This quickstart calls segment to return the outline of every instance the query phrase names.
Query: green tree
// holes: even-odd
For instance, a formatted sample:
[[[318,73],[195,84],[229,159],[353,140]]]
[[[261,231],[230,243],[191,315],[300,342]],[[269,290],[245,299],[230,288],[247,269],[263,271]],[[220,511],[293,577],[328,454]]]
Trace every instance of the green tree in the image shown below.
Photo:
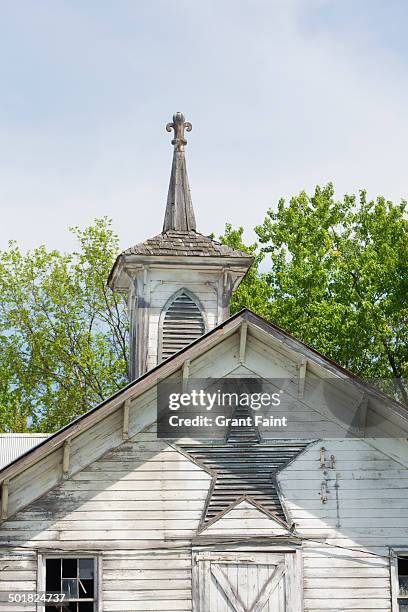
[[[276,211],[269,210],[263,223],[255,228],[259,243],[246,249],[257,255],[255,267],[238,289],[234,297],[233,306],[234,311],[244,307],[250,308],[363,378],[376,382],[389,392],[396,392],[399,398],[408,403],[407,382],[408,376],[408,253],[406,202],[395,204],[380,197],[373,201],[368,199],[364,190],[358,196],[346,196],[340,201],[335,200],[333,186],[330,184],[323,188],[317,187],[312,197],[302,192],[287,202],[280,200]],[[222,241],[244,249],[241,230],[234,230],[228,225]],[[262,265],[267,271],[260,271],[259,266],[264,258]]]
[[[100,219],[84,230],[72,228],[80,247],[77,252],[66,254],[40,247],[26,254],[22,253],[15,242],[11,242],[8,249],[0,254],[0,427],[2,431],[22,431],[27,430],[54,431],[119,389],[126,382],[127,360],[127,323],[126,306],[122,298],[112,293],[105,283],[119,248],[118,240],[107,219]]]

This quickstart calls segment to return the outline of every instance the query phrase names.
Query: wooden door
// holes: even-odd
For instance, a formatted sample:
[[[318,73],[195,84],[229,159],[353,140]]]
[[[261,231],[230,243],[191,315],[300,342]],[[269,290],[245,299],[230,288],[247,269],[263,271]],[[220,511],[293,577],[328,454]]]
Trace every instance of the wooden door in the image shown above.
[[[195,553],[193,561],[193,594],[194,612],[299,612],[303,609],[301,592],[302,580],[299,552],[283,553],[233,553]]]
[[[257,553],[233,553],[196,553],[194,560],[193,594],[194,612],[301,612],[302,608],[301,588],[302,582],[299,553]]]

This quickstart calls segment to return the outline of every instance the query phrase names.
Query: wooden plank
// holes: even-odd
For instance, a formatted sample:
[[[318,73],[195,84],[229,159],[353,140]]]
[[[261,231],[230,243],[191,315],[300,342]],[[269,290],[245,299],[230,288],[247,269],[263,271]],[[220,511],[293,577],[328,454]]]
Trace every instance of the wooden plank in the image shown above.
[[[386,577],[381,578],[375,577],[350,577],[344,576],[338,572],[337,578],[336,576],[328,577],[321,577],[305,578],[304,584],[306,589],[315,590],[335,589],[340,587],[348,589],[358,589],[360,588],[367,589],[375,588],[389,590],[389,579]]]
[[[376,576],[381,576],[387,574],[389,566],[387,560],[380,557],[376,557],[372,556],[372,559],[346,558],[335,558],[329,550],[325,556],[312,558],[308,558],[306,554],[304,556],[304,563],[305,573],[310,577],[314,577],[314,573],[317,569],[321,569],[323,575],[332,576],[333,574],[346,575],[349,570],[355,572],[359,570],[365,575],[373,571]],[[327,563],[330,558],[330,564]]]
[[[210,561],[204,560],[199,563],[199,603],[198,610],[201,612],[206,610],[210,601],[211,584],[210,567]]]
[[[18,590],[19,591],[34,591],[36,586],[36,581],[34,578],[33,580],[23,581],[14,581],[16,580],[8,581],[0,581],[0,591],[4,592],[5,591],[10,591],[14,592]]]
[[[109,569],[105,566],[104,577],[107,590],[112,589],[112,583],[116,587],[115,580],[129,581],[136,582],[141,581],[146,582],[153,581],[157,582],[157,588],[161,587],[161,583],[157,581],[165,580],[169,581],[174,580],[176,585],[178,580],[183,582],[191,580],[191,567],[184,567],[174,568],[172,560],[171,566],[167,567],[161,559],[160,566],[153,570],[149,570],[145,568],[146,561],[142,561],[135,569],[135,562],[127,563],[125,567],[127,571],[124,571],[124,566],[120,569]],[[111,585],[108,581],[112,581]]]
[[[324,599],[329,600],[333,598],[340,599],[347,601],[359,598],[364,598],[368,600],[376,598],[388,598],[390,593],[389,586],[385,589],[381,588],[375,588],[371,587],[367,588],[359,587],[356,589],[348,587],[348,581],[344,580],[342,585],[339,580],[335,589],[331,587],[327,588],[321,587],[315,590],[309,590],[305,595],[305,597],[311,600],[315,598],[320,600]]]
[[[277,565],[274,571],[271,575],[258,594],[256,604],[251,608],[250,612],[262,612],[265,606],[271,595],[274,591],[283,577],[286,571],[285,564],[281,563],[282,564]]]
[[[191,598],[181,601],[173,600],[171,592],[168,593],[169,599],[156,601],[153,599],[141,601],[135,601],[129,596],[129,601],[110,602],[106,601],[104,605],[104,612],[152,612],[150,611],[159,612],[171,612],[175,611],[180,612],[191,612]]]
[[[120,518],[137,520],[138,518],[153,517],[174,517],[178,516],[182,519],[190,516],[194,517],[201,515],[204,495],[199,498],[190,500],[180,499],[128,500],[118,500],[110,501],[97,499],[86,502],[80,499],[68,499],[61,496],[62,507],[57,503],[48,504],[45,500],[42,509],[38,503],[39,510],[28,510],[15,516],[15,520],[43,519],[51,514],[56,519],[64,517],[73,520],[83,520],[87,515],[96,520],[99,515],[100,519],[107,514]]]
[[[45,523],[46,520],[52,520],[56,521],[60,520],[76,522],[89,521],[96,523],[110,519],[118,523],[123,520],[137,522],[141,520],[148,519],[152,521],[164,521],[168,523],[172,521],[195,520],[199,521],[202,513],[202,503],[200,503],[201,508],[193,511],[167,510],[164,503],[160,503],[161,507],[159,510],[120,510],[112,512],[104,508],[104,503],[101,503],[97,510],[88,512],[82,511],[82,506],[80,511],[61,508],[52,513],[48,512],[41,512],[24,514],[24,518],[17,516],[14,517],[13,524],[26,523],[26,521],[33,523],[36,521]],[[147,504],[141,503],[142,506]]]
[[[358,612],[362,610],[375,610],[382,609],[389,610],[389,598],[384,596],[385,597],[368,599],[362,598],[349,599],[339,598],[317,599],[313,599],[305,598],[305,610],[325,610],[335,612],[349,610],[358,610]]]
[[[249,612],[246,607],[241,598],[238,594],[234,589],[229,580],[227,575],[224,572],[216,563],[212,563],[210,567],[212,574],[223,591],[228,601],[233,607],[236,612]]]
[[[160,581],[155,585],[151,584],[149,588],[144,590],[126,590],[108,589],[103,592],[104,602],[139,601],[155,601],[159,607],[161,604],[161,600],[168,600],[170,597],[174,601],[186,600],[191,602],[191,588],[180,589],[178,588],[162,588]]]
[[[288,603],[288,610],[303,612],[303,591],[304,587],[303,572],[303,551],[299,549],[293,552],[285,554],[285,563],[286,567],[285,580],[285,596]]]
[[[15,543],[18,547],[46,551],[48,555],[51,551],[56,554],[62,553],[69,554],[75,553],[95,555],[100,553],[111,552],[116,554],[120,552],[128,553],[130,549],[133,552],[147,552],[150,554],[167,549],[170,551],[178,550],[179,546],[191,546],[191,538],[180,538],[173,540],[170,539],[166,540],[158,538],[150,539],[148,533],[145,540],[133,540],[130,545],[129,540],[99,540],[91,543],[89,540],[71,541],[66,541],[54,539],[43,540],[22,540]],[[4,546],[15,544],[9,542],[4,544]],[[56,532],[53,533],[57,537]]]
[[[191,578],[183,579],[177,579],[173,578],[169,580],[161,577],[154,581],[141,579],[131,580],[121,580],[117,579],[109,583],[105,582],[104,590],[112,592],[115,591],[121,591],[132,592],[132,596],[134,591],[145,591],[151,589],[152,593],[152,598],[154,599],[156,593],[161,590],[182,591],[186,591],[189,599],[191,596]]]

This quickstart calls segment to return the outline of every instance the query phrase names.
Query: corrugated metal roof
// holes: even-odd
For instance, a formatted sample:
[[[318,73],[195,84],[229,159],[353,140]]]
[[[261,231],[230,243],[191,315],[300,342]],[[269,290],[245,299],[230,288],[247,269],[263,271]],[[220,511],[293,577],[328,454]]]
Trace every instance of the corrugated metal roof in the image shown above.
[[[1,469],[14,460],[50,436],[46,434],[38,434],[12,433],[10,434],[0,434],[0,469]]]

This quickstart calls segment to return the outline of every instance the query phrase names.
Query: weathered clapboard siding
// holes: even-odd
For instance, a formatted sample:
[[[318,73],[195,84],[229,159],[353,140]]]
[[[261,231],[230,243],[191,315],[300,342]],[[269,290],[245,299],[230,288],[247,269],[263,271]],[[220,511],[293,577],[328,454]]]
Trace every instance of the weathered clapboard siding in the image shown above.
[[[35,591],[37,584],[37,558],[34,551],[27,551],[10,549],[4,550],[0,550],[0,596],[8,592]],[[5,601],[0,601],[0,608],[1,612],[36,612],[36,607],[32,604],[24,604],[8,603]]]
[[[218,520],[203,531],[204,535],[239,535],[243,533],[247,535],[278,536],[288,535],[288,530],[245,500],[237,505],[227,512]]]
[[[310,448],[280,475],[279,480],[291,515],[296,525],[296,530],[304,539],[305,610],[312,612],[327,610],[373,609],[390,611],[390,592],[389,545],[408,545],[408,472],[397,463],[361,440],[327,440]],[[335,469],[320,469],[320,448],[323,444],[329,457],[332,453],[335,458]],[[326,477],[328,484],[328,501],[323,505],[318,496],[321,481]],[[309,541],[308,538],[327,542],[327,546]],[[333,545],[344,546],[349,550],[342,550]]]
[[[80,433],[71,443],[69,479],[62,481],[62,448],[58,449],[10,481],[9,517],[0,528],[0,548],[7,557],[17,547],[29,566],[17,565],[23,560],[12,557],[11,569],[3,567],[0,556],[0,590],[9,586],[12,571],[15,589],[32,588],[36,578],[35,551],[95,552],[101,554],[103,573],[103,610],[122,612],[129,610],[191,610],[191,539],[197,544],[197,531],[211,478],[183,455],[156,437],[154,424],[156,391],[153,387],[133,400],[130,407],[129,421],[130,441],[122,441],[123,411],[121,405],[88,431]],[[296,534],[303,539],[305,612],[316,612],[348,610],[390,612],[390,593],[389,546],[408,546],[408,471],[402,462],[377,448],[378,441],[327,439],[313,445],[279,476],[285,506],[296,526]],[[199,355],[190,365],[190,375],[195,377],[249,375],[293,377],[292,392],[297,393],[297,370],[290,358],[277,356],[272,347],[260,348],[260,340],[248,335],[244,366],[239,363],[240,335],[235,333],[210,350]],[[198,538],[282,535],[263,513],[246,506],[232,510],[202,533]],[[306,378],[304,398],[292,414],[301,423],[307,408],[308,382]],[[326,456],[335,455],[334,469],[320,469],[320,447],[325,446]],[[33,495],[35,480],[38,499],[14,514],[14,510]],[[328,486],[328,503],[322,504],[319,493],[324,478]],[[317,412],[312,425],[325,424],[322,414]],[[273,540],[263,539],[263,546],[274,546]],[[170,572],[178,568],[177,577]],[[141,434],[134,432],[147,427]]]
[[[104,610],[108,612],[132,610],[175,610],[180,611],[191,610],[191,550],[188,548],[183,551],[171,552],[159,552],[155,554],[143,554],[127,553],[120,555],[107,553],[103,554],[103,572],[104,576],[103,591]]]
[[[18,508],[25,506],[28,501],[40,496],[58,484],[62,478],[62,457],[63,451],[61,446],[10,481],[8,501],[8,516],[13,515]],[[75,472],[99,457],[109,449],[119,444],[122,440],[122,419],[121,410],[117,410],[95,425],[91,430],[82,433],[73,439],[70,454],[70,472]]]
[[[191,610],[191,547],[181,553],[177,551],[184,537],[187,545],[197,530],[210,479],[202,470],[168,445],[156,439],[153,431],[140,434],[104,456],[4,523],[0,532],[0,544],[20,545],[31,549],[113,551],[103,555],[103,609],[107,611],[146,610],[169,610],[182,611]],[[30,582],[16,584],[16,591],[25,588],[36,589],[34,568]],[[129,550],[149,549],[149,556],[129,554]],[[0,573],[0,584],[4,590],[8,583],[3,582],[8,575]],[[112,501],[106,503],[104,492],[112,495]],[[155,547],[162,552],[153,557],[152,551]],[[117,550],[125,549],[118,562]],[[166,551],[167,545],[174,546],[175,552]]]
[[[110,541],[123,540],[127,542],[135,541],[135,549],[139,540],[154,540],[163,541],[169,537],[191,538],[197,529],[200,516],[196,510],[185,510],[181,516],[174,512],[167,514],[167,501],[189,502],[192,492],[196,501],[204,502],[211,478],[197,466],[162,441],[152,440],[150,435],[141,433],[132,440],[123,444],[66,481],[37,504],[33,504],[4,523],[0,533],[0,541],[26,542],[27,537],[44,544],[59,541]],[[140,516],[136,522],[122,513],[128,512],[127,499],[136,501],[155,498],[161,505],[157,511],[151,511],[149,517]],[[113,495],[113,499],[119,500],[118,494],[123,494],[123,504],[119,515],[116,510],[105,510],[104,503],[106,494]],[[66,501],[72,505],[78,505],[70,514],[61,515],[60,508],[67,508]],[[85,499],[94,502],[95,508],[83,511],[80,506]],[[39,510],[51,506],[57,510],[62,519],[57,519],[52,510],[48,509],[48,517]],[[76,510],[81,512],[81,520],[71,518]],[[142,455],[136,459],[139,452],[147,453],[147,460]],[[107,469],[106,464],[113,464],[116,469]],[[144,451],[139,451],[139,443],[143,445]]]
[[[408,545],[407,511],[408,493],[401,486],[407,475],[395,462],[360,440],[333,440],[324,442],[328,452],[336,457],[335,470],[328,470],[330,483],[338,483],[338,503],[329,483],[329,500],[323,505],[318,497],[322,473],[319,466],[320,444],[314,445],[284,471],[280,477],[281,487],[298,533],[306,538],[304,547],[305,607],[306,611],[331,610],[389,610],[390,585],[387,543],[394,536],[399,545]],[[135,550],[149,542],[156,542],[158,546],[169,538],[190,539],[197,529],[210,478],[195,465],[163,442],[155,440],[152,428],[106,454],[100,459],[3,525],[0,540],[31,547],[59,546],[72,544],[105,548],[107,543],[119,548],[118,541]],[[166,601],[174,601],[174,610],[190,610],[191,604],[190,567],[176,577],[170,588],[169,563],[163,573],[146,574],[150,569],[139,559],[132,565],[133,561],[122,557],[121,563],[128,563],[126,577],[115,581],[117,566],[104,563],[104,610],[111,610],[171,610]],[[220,535],[272,534],[273,529],[265,515],[255,516],[259,511],[245,507],[232,510],[205,532]],[[364,552],[355,552],[307,542],[310,537],[333,544],[344,542],[351,548],[361,548]],[[362,498],[368,511],[375,510],[369,520],[365,513],[355,511],[361,504]],[[164,590],[153,599],[151,589],[158,589],[161,583]],[[189,564],[189,554],[185,553],[183,564]],[[110,502],[105,501],[107,493],[114,493]],[[382,487],[385,481],[388,485],[386,496]],[[145,601],[156,607],[143,607]],[[167,599],[168,591],[176,591]],[[382,556],[369,555],[370,551]],[[393,490],[399,493],[390,497]]]
[[[190,551],[175,558],[187,567],[172,584],[169,572],[171,565],[147,558],[121,557],[121,565],[126,564],[126,578],[119,579],[113,572],[120,570],[113,561],[115,551],[122,547],[136,551],[152,546],[158,549],[166,542],[178,547],[183,540],[188,543],[197,530],[210,479],[203,471],[164,442],[156,440],[153,427],[116,448],[4,523],[0,535],[0,542],[36,549],[52,548],[105,550],[112,562],[103,561],[104,610],[191,610]],[[327,440],[324,447],[336,457],[335,470],[328,470],[330,483],[338,483],[338,503],[330,484],[328,501],[323,505],[318,496],[322,474],[320,467],[320,444],[315,444],[285,470],[279,478],[286,504],[295,523],[297,533],[306,538],[304,547],[305,611],[312,612],[327,610],[368,609],[389,610],[390,587],[387,543],[394,536],[399,545],[408,545],[408,528],[407,521],[408,493],[400,485],[407,480],[405,471],[392,460],[360,440]],[[203,533],[218,535],[272,535],[276,528],[265,515],[245,504],[232,510]],[[389,496],[393,489],[388,486],[386,496],[377,487],[389,476],[401,495]],[[362,549],[362,553],[309,542],[309,538]],[[370,518],[355,509],[361,508],[361,498],[371,512]],[[156,574],[146,574],[150,569],[144,563],[154,563]],[[29,584],[35,577],[35,568],[31,564]],[[4,589],[6,574],[0,576]],[[153,599],[151,589],[160,593]],[[371,474],[372,478],[362,479],[363,474]]]
[[[390,575],[386,549],[376,549],[378,554],[384,554],[384,558],[345,551],[341,551],[325,547],[318,549],[305,547],[303,552],[304,564],[304,588],[305,608],[306,612],[356,610],[360,611],[377,609],[382,612],[390,612],[391,608],[390,599]]]

